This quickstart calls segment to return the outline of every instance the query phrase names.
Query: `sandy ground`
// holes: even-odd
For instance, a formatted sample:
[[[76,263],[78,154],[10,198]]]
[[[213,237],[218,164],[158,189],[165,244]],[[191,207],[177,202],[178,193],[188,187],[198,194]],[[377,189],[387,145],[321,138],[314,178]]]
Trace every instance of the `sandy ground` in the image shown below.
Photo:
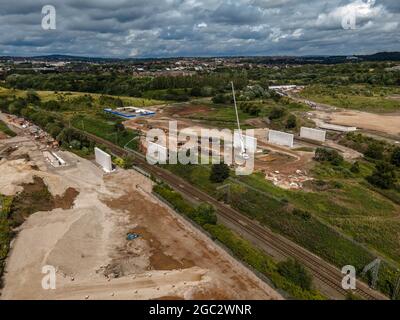
[[[214,299],[281,299],[280,295],[201,233],[151,194],[152,181],[134,171],[120,171],[106,175],[93,163],[66,152],[59,153],[69,163],[68,167],[55,169],[49,166],[43,158],[41,146],[17,136],[11,143],[20,147],[11,156],[29,154],[30,159],[0,160],[0,193],[11,195],[21,191],[20,183],[32,181],[34,176],[41,177],[53,195],[61,195],[69,188],[75,188],[79,193],[72,208],[40,212],[31,215],[21,227],[12,247],[6,266],[5,285],[2,291],[1,299]],[[44,265],[55,266],[56,272],[56,290],[43,290],[41,283],[44,276],[41,272]],[[127,232],[134,232],[140,236],[134,240],[127,240]]]
[[[374,131],[378,132],[382,132],[387,134],[400,136],[400,114],[375,114],[366,112],[356,111],[343,111],[331,113],[321,111],[313,112],[318,118],[328,120],[328,122],[335,124],[349,126],[354,126],[361,129]]]

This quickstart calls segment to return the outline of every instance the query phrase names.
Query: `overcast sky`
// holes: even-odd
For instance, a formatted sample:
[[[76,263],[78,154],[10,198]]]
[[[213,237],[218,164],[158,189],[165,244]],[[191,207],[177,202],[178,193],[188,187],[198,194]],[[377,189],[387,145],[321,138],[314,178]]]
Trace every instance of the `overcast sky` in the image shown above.
[[[19,55],[66,54],[86,56],[119,57],[221,56],[228,55],[300,55],[367,54],[382,51],[400,51],[400,0],[206,0],[0,0],[0,55]],[[42,9],[43,5],[53,5],[56,10],[56,30],[43,30],[42,25]],[[352,14],[356,16],[356,29],[344,29],[341,22]]]

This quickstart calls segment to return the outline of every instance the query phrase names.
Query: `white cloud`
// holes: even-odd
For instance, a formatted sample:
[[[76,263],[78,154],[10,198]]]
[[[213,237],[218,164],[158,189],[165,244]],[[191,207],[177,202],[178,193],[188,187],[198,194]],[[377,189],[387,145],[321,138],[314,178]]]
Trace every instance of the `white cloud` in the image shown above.
[[[320,13],[317,18],[315,24],[319,27],[334,27],[341,28],[342,20],[351,15],[355,15],[357,21],[363,21],[367,22],[372,19],[379,17],[381,17],[386,14],[384,7],[381,5],[375,6],[375,0],[356,0],[346,5],[337,7],[331,11],[327,13]]]
[[[130,57],[135,57],[139,55],[139,50],[135,48],[134,48],[130,51],[129,56]]]
[[[196,25],[198,26],[196,27],[201,28],[207,28],[208,25],[206,24],[208,23],[202,22]]]

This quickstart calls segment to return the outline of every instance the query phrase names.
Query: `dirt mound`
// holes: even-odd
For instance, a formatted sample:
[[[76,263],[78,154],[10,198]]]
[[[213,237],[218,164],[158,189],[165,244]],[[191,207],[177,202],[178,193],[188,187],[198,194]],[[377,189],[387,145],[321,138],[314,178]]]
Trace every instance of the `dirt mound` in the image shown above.
[[[65,210],[68,209],[72,208],[73,205],[76,198],[79,194],[79,193],[76,189],[69,187],[62,196],[56,195],[54,198],[54,204],[55,208],[60,208]]]
[[[79,193],[79,192],[72,188],[68,188],[64,195],[54,197],[52,196],[42,178],[35,176],[32,183],[28,183],[22,184],[23,191],[17,194],[12,203],[11,212],[11,219],[14,225],[19,225],[24,222],[27,217],[35,212],[44,211],[50,211],[57,208],[70,209]]]
[[[384,133],[392,135],[400,135],[400,114],[396,113],[390,114],[375,114],[366,112],[356,111],[351,111],[346,111],[330,113],[318,112],[316,114],[318,118],[328,118],[328,122],[339,125],[350,126],[354,126],[361,129]]]

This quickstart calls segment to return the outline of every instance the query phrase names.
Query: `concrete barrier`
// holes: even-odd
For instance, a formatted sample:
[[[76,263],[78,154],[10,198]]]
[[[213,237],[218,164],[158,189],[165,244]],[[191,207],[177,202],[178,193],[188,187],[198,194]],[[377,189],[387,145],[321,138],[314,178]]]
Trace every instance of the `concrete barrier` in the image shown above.
[[[312,140],[323,142],[326,140],[326,131],[312,128],[305,127],[301,127],[300,132],[300,137]]]
[[[112,165],[111,156],[102,150],[96,147],[95,148],[95,159],[98,164],[102,167],[104,171],[108,173],[112,172]]]
[[[271,143],[280,145],[284,146],[293,147],[294,136],[295,135],[284,132],[272,130],[269,130],[268,135],[268,141]]]

